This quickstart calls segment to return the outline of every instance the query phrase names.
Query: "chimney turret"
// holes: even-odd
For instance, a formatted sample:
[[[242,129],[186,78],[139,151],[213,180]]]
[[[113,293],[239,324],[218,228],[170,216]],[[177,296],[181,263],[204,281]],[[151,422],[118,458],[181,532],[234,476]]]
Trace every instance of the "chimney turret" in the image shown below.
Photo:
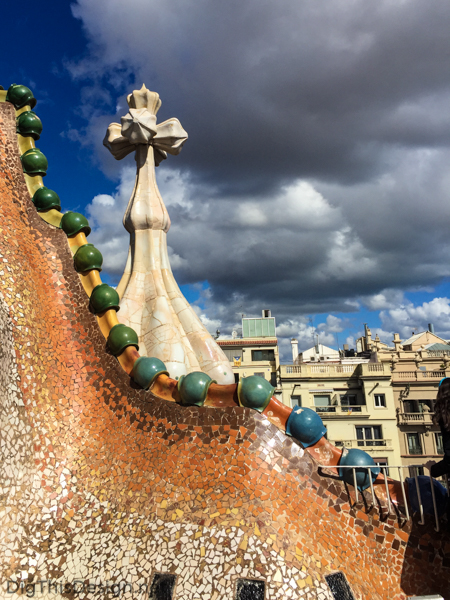
[[[294,338],[292,338],[291,341],[292,351],[292,355],[293,361],[295,364],[298,360],[298,340]]]

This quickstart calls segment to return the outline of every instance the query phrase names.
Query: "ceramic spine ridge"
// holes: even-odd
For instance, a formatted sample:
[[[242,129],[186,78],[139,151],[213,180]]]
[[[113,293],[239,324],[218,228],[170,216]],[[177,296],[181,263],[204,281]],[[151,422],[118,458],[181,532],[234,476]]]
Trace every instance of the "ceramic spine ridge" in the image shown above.
[[[305,448],[318,445],[324,440],[323,431],[315,444],[306,444],[302,436],[289,433],[288,422],[295,414],[292,408],[286,406],[273,395],[274,389],[267,381],[255,376],[246,378],[240,385],[220,385],[210,379],[206,381],[203,373],[192,373],[183,380],[177,381],[170,378],[162,362],[149,381],[149,386],[156,395],[167,400],[179,402],[184,405],[211,406],[220,406],[222,397],[226,405],[240,405],[258,411],[268,418],[272,423],[285,433],[292,436]],[[145,381],[148,376],[145,372],[145,360],[154,361],[151,357],[140,357],[137,344],[132,343],[123,348],[119,343],[119,350],[113,352],[124,370],[142,387],[146,388]],[[136,333],[132,329],[120,324],[116,314],[118,307],[114,306],[96,315],[102,333],[109,342],[111,330],[115,328],[113,335],[125,329],[130,330],[125,332],[133,343]],[[95,288],[103,285],[99,273],[102,267],[94,265],[89,270],[81,271],[74,264],[89,300]],[[79,249],[89,245],[87,238],[90,228],[86,227],[77,232],[66,231],[69,247],[74,257]],[[21,159],[26,153],[39,154],[46,161],[45,156],[36,149],[35,142],[36,135],[29,133],[23,135],[17,132],[18,142]],[[29,174],[24,170],[24,175],[31,200],[39,189],[45,188],[43,178],[46,173],[46,168],[37,174]],[[26,102],[23,106],[13,103],[17,120],[22,114],[31,112],[37,102],[28,88],[12,85],[25,90]],[[48,210],[39,212],[40,217],[50,225],[61,228],[64,214],[55,207]],[[8,97],[9,91],[0,90],[0,102],[11,101]],[[321,425],[315,424],[318,431],[324,425],[316,413],[317,418]],[[343,453],[336,448],[335,457]],[[154,364],[150,363],[150,370],[155,370]]]
[[[30,89],[23,86],[17,86],[13,84],[9,89],[0,91],[0,101],[12,103],[15,109],[16,122],[22,114],[32,113],[40,121],[32,109],[37,104]],[[17,134],[19,151],[21,159],[26,155],[32,154],[42,161],[46,161],[45,156],[36,148],[35,143],[36,134],[35,130],[22,135],[18,129]],[[94,265],[94,268],[79,273],[80,280],[89,299],[94,289],[102,283],[99,272],[102,268],[98,265]],[[27,172],[24,167],[24,175],[29,195],[32,200],[38,190],[45,190],[43,178],[46,174],[46,168],[41,168],[40,172],[33,173]],[[107,339],[112,328],[119,324],[116,313],[116,307],[106,309],[103,313],[96,315],[102,333]],[[79,249],[88,245],[86,228],[77,232],[66,232],[69,246],[71,252],[74,257]],[[134,364],[139,357],[137,350],[133,347],[126,347],[117,358],[123,369],[129,374]],[[41,218],[50,225],[60,228],[64,216],[62,212],[55,207],[48,210],[38,211]],[[39,131],[37,137],[41,136]],[[23,102],[19,101],[23,98]]]

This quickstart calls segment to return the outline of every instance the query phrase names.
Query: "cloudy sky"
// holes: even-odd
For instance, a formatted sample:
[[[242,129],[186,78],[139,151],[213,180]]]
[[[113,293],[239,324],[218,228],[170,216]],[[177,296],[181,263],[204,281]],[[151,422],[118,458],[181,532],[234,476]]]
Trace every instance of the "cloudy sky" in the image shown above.
[[[50,167],[46,185],[59,192],[65,209],[84,211],[96,228],[91,240],[103,251],[108,280],[116,283],[124,267],[128,237],[120,222],[134,182],[133,157],[117,163],[101,145],[107,125],[127,112],[125,95],[143,83],[160,94],[163,103],[157,119],[178,118],[190,136],[181,154],[157,169],[158,181],[173,222],[168,238],[175,276],[209,328],[227,334],[240,322],[240,314],[257,315],[268,307],[276,318],[283,357],[289,359],[289,338],[296,335],[301,349],[311,345],[314,331],[319,332],[322,342],[336,347],[359,336],[365,321],[387,342],[397,330],[403,339],[433,322],[438,333],[450,339],[450,59],[450,3],[413,0],[223,0],[165,0],[85,0],[41,6],[26,0],[21,11],[13,10],[1,35],[12,55],[2,57],[0,82],[5,88],[14,82],[30,85],[39,101],[36,110],[45,125],[39,146],[49,158]],[[17,39],[25,31],[31,31],[28,47]]]

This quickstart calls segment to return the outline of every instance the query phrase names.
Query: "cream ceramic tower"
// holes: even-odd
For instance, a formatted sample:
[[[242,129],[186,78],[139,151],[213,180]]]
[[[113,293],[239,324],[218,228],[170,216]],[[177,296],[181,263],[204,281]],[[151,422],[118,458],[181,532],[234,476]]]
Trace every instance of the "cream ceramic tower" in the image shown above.
[[[188,136],[176,117],[156,125],[156,114],[161,105],[158,93],[148,91],[144,84],[141,89],[133,91],[128,97],[129,113],[121,119],[121,125],[114,123],[109,126],[103,143],[118,161],[135,150],[137,167],[136,182],[123,221],[125,227],[130,234],[130,243],[127,264],[117,290],[121,299],[118,317],[121,322],[133,328],[139,336],[140,354],[157,357],[164,362],[172,378],[194,371],[203,371],[221,384],[234,383],[234,376],[230,365],[225,355],[205,328],[179,289],[171,270],[167,249],[167,233],[170,227],[170,219],[156,183],[155,168],[169,153],[175,155],[179,153]]]

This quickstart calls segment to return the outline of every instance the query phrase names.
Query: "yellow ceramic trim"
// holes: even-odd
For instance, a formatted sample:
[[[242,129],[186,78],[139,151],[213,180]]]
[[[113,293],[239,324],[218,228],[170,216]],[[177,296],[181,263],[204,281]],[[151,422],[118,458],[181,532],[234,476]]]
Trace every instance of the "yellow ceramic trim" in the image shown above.
[[[0,90],[0,102],[5,102],[6,100],[7,90]]]
[[[138,352],[134,346],[128,346],[122,353],[122,354],[117,357],[120,364],[127,374],[130,374],[136,361],[140,356]]]
[[[28,190],[31,198],[32,198],[34,194],[39,188],[44,187],[43,179],[42,176],[38,175],[32,176],[24,173],[24,175]]]
[[[117,313],[115,309],[109,309],[96,317],[101,331],[105,338],[107,338],[112,327],[120,323],[117,317]]]
[[[67,238],[72,254],[74,255],[79,248],[80,247],[85,245],[89,243],[88,242],[86,236],[84,232],[81,232],[77,234]]]
[[[30,136],[22,136],[21,134],[17,134],[20,153],[22,155],[27,151],[31,149],[35,148],[35,146],[34,139]]]
[[[25,106],[19,109],[16,109],[16,118],[20,115],[25,112],[31,111],[32,110],[30,105],[25,105]]]
[[[51,225],[52,225],[57,228],[60,228],[60,224],[63,214],[55,209],[50,209],[49,211],[41,212],[38,213],[41,218],[46,222]]]

